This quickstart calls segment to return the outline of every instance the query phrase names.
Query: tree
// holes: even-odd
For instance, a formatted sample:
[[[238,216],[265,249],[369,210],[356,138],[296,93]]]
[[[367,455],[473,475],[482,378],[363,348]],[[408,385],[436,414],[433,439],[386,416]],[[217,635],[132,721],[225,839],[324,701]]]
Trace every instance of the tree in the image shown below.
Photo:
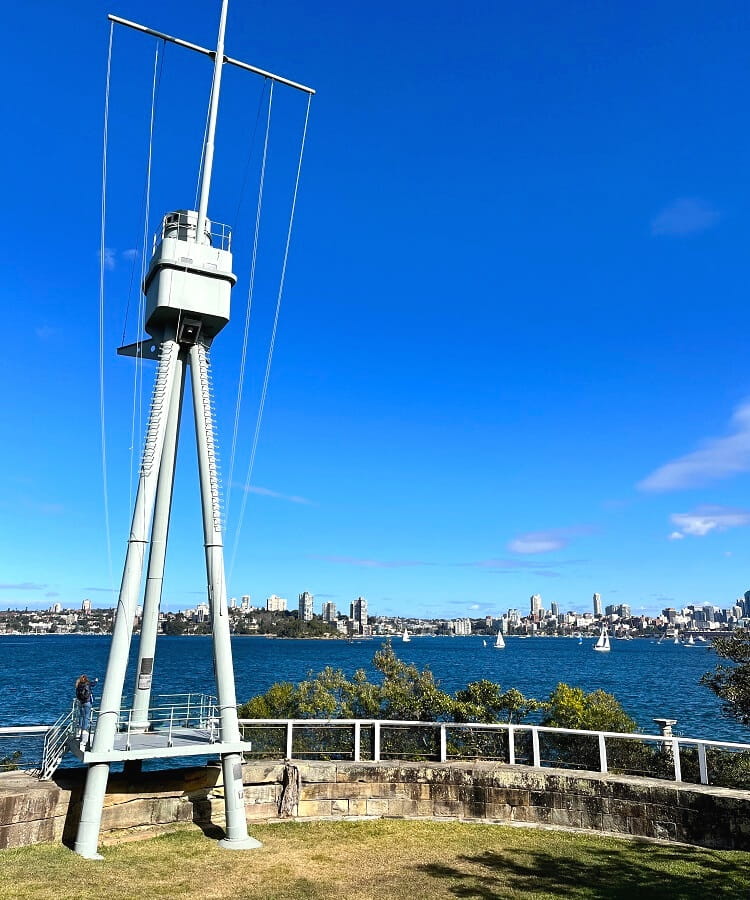
[[[453,713],[454,722],[463,722],[493,723],[499,721],[520,722],[541,705],[532,698],[527,698],[515,688],[503,692],[499,684],[485,679],[470,683],[466,688],[456,692]]]
[[[637,731],[637,724],[624,710],[619,702],[612,694],[599,690],[587,694],[581,689],[560,682],[544,705],[545,713],[542,724],[547,726],[573,729],[627,733]]]
[[[737,629],[728,637],[715,639],[713,645],[714,649],[721,658],[731,660],[735,665],[731,666],[720,664],[712,671],[704,674],[699,682],[708,687],[722,700],[722,710],[724,714],[735,718],[745,725],[750,725],[750,632],[746,629]]]
[[[383,678],[378,682],[370,682],[364,669],[357,670],[350,680],[341,669],[328,667],[297,684],[277,683],[264,693],[251,699],[240,707],[240,715],[245,718],[365,718],[417,721],[477,722],[492,723],[502,720],[519,722],[540,705],[537,701],[526,697],[515,689],[503,692],[500,686],[488,680],[471,683],[454,695],[443,691],[429,668],[420,669],[398,658],[391,643],[387,641],[373,656],[373,665]]]
[[[619,702],[612,694],[599,690],[588,693],[579,688],[560,682],[543,705],[545,712],[542,723],[546,726],[579,730],[630,733],[637,731],[637,724],[625,711]],[[542,756],[557,765],[597,770],[600,764],[598,739],[594,736],[557,734],[541,734],[540,739],[543,743]],[[634,740],[607,741],[610,771],[645,771],[650,763],[652,752]]]

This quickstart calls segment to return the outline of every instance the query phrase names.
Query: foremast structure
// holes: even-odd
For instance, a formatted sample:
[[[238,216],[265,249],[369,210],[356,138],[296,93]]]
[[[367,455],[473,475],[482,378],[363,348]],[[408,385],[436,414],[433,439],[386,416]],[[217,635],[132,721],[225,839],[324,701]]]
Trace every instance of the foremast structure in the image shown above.
[[[112,15],[109,20],[215,58],[198,210],[179,210],[165,215],[144,283],[147,340],[120,349],[120,354],[158,359],[158,364],[111,645],[93,742],[81,756],[88,768],[75,849],[83,857],[96,859],[105,792],[112,761],[203,752],[220,753],[226,806],[226,836],[220,846],[236,850],[261,846],[247,832],[241,764],[244,745],[239,731],[227,604],[221,516],[209,368],[209,347],[230,318],[230,293],[235,282],[228,229],[214,227],[207,216],[213,164],[214,145],[223,63],[231,64],[313,95],[312,89],[224,55],[228,0],[222,0],[217,46],[215,52]],[[211,617],[219,724],[218,739],[208,748],[205,743],[190,747],[189,737],[180,745],[139,753],[133,750],[130,734],[149,730],[149,703],[172,498],[174,472],[185,383],[190,372],[200,484],[208,593]],[[126,746],[120,734],[121,708],[133,626],[147,554],[148,558],[137,671]]]

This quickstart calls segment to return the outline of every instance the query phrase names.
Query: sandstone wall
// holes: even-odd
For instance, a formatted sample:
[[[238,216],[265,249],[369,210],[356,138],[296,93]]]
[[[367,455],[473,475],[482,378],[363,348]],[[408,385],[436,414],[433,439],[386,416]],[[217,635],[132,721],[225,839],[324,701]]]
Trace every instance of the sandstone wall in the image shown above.
[[[503,765],[494,763],[400,764],[333,762],[296,762],[292,765],[256,762],[244,765],[245,794],[249,822],[277,821],[282,809],[298,821],[313,818],[377,817],[457,819],[501,823],[526,823],[589,829],[639,837],[651,837],[718,848],[750,850],[750,792],[675,783],[648,779]],[[115,773],[110,779],[102,823],[102,838],[182,822],[194,822],[210,834],[217,833],[223,823],[223,790],[219,766],[145,773],[131,778]],[[80,808],[83,771],[61,771],[54,782],[40,782],[22,773],[0,774],[0,848],[74,839]]]

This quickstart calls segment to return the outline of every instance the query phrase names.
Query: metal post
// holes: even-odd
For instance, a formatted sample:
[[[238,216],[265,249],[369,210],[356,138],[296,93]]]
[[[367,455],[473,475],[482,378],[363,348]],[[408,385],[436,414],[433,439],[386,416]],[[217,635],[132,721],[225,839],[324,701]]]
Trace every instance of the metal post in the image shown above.
[[[286,750],[285,759],[291,760],[293,757],[293,723],[289,721],[286,727]]]
[[[608,765],[606,743],[604,734],[600,733],[598,736],[600,763],[600,770],[603,774],[608,772]]]
[[[373,757],[373,762],[380,762],[380,753],[381,749],[380,742],[380,722],[375,720],[374,727],[374,734]]]
[[[515,730],[513,726],[509,724],[508,729],[508,765],[516,765],[515,750]]]
[[[220,17],[219,30],[215,54],[213,79],[212,83],[203,167],[196,233],[196,242],[204,243],[205,239],[204,235],[213,162],[215,133],[220,91],[222,69],[224,60],[224,42],[228,4],[228,0],[223,0]]]
[[[353,753],[354,762],[359,762],[361,759],[361,723],[357,720],[354,725],[354,755]]]
[[[672,746],[674,761],[674,765],[675,781],[680,782],[682,781],[680,752],[679,741],[677,738],[673,738],[672,742]]]
[[[185,368],[184,357],[181,352],[177,360],[164,440],[162,461],[157,482],[149,558],[147,572],[136,679],[133,696],[133,726],[135,730],[149,728],[148,720],[156,642],[158,627],[173,492],[174,474],[185,379]]]
[[[532,739],[533,761],[533,766],[537,767],[541,767],[539,736],[538,730],[536,727],[532,727]]]
[[[440,762],[444,764],[447,760],[447,731],[446,726],[444,723],[440,725]]]
[[[215,450],[215,439],[206,347],[199,342],[190,348],[190,365],[201,493],[208,592],[212,626],[213,646],[222,742],[240,742],[225,579],[218,474]],[[225,799],[226,827],[227,836],[219,845],[228,849],[248,849],[262,846],[259,842],[248,836],[244,800],[241,752],[221,754]]]
[[[120,708],[127,666],[136,604],[139,593],[161,459],[168,412],[179,349],[171,334],[161,345],[160,355],[131,527],[108,661],[92,750],[97,753],[112,751],[119,721]],[[109,769],[109,762],[91,764],[87,776],[74,851],[85,858],[98,859],[97,846]]]
[[[698,753],[700,777],[701,784],[709,784],[707,764],[706,747],[705,743],[698,743]]]

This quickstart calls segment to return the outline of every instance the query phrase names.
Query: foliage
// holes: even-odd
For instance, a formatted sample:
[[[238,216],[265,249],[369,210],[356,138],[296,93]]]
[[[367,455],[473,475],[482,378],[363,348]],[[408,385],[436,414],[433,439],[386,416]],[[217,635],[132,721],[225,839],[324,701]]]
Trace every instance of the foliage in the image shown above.
[[[735,665],[731,666],[720,664],[712,671],[703,675],[699,682],[714,692],[722,701],[722,710],[724,714],[735,718],[745,725],[750,725],[750,632],[746,629],[737,629],[728,637],[715,638],[713,647],[720,657],[732,661]]]
[[[15,770],[19,768],[18,764],[21,757],[21,751],[16,751],[0,759],[0,772]]]
[[[357,670],[350,680],[341,670],[328,667],[296,685],[287,683],[275,684],[268,691],[251,699],[240,707],[239,714],[244,718],[366,718],[429,722],[434,721],[476,722],[520,721],[540,704],[536,701],[525,697],[517,690],[502,691],[499,685],[486,680],[471,683],[454,695],[442,690],[429,668],[421,669],[398,658],[389,641],[373,655],[373,665],[382,678],[372,683],[363,669]]]
[[[625,712],[617,699],[612,694],[599,690],[587,693],[581,689],[560,682],[544,705],[545,713],[542,724],[546,726],[597,731],[609,731],[621,733],[630,733],[638,730],[637,723]]]
[[[499,684],[485,679],[471,683],[464,689],[456,692],[453,710],[453,720],[457,722],[470,722],[491,723],[499,721],[521,722],[532,712],[539,708],[541,704],[533,698],[527,698],[514,687],[503,693]]]
[[[544,705],[545,714],[542,721],[544,726],[582,730],[630,733],[637,731],[637,724],[625,711],[614,696],[601,690],[588,693],[579,688],[559,682]],[[543,734],[543,756],[557,766],[569,765],[596,770],[600,764],[598,739],[594,736],[578,735],[556,735]],[[653,752],[639,743],[627,741],[618,742],[617,765],[609,768],[623,771],[643,771]]]

